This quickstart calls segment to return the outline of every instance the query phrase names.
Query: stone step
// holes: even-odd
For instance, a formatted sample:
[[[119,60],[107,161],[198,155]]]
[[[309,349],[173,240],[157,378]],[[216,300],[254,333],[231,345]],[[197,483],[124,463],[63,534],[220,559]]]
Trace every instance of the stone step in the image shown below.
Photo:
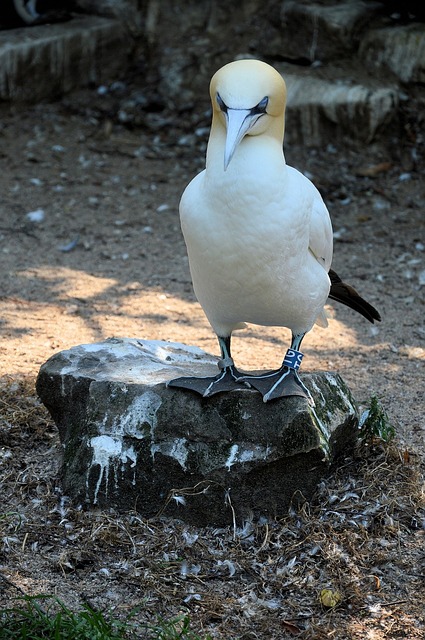
[[[286,0],[282,5],[277,25],[276,35],[269,43],[265,43],[268,53],[291,60],[304,60],[309,62],[330,60],[343,56],[349,56],[356,50],[360,38],[370,21],[379,11],[383,7],[381,2],[364,2],[360,0],[353,0],[342,2],[325,3],[321,2],[304,2],[297,0]]]
[[[80,87],[101,83],[116,77],[126,69],[132,44],[125,29],[118,20],[94,16],[76,16],[69,22],[0,31],[0,100],[22,101],[35,103],[43,99],[59,97],[65,93]]]
[[[326,144],[328,140],[350,138],[368,144],[391,123],[395,123],[392,133],[397,132],[400,99],[409,83],[423,83],[425,78],[425,24],[418,22],[407,24],[394,24],[383,12],[383,2],[365,2],[358,0],[339,2],[304,2],[290,0],[282,4],[279,16],[274,18],[274,35],[262,44],[264,55],[287,60],[293,64],[282,64],[280,69],[288,84],[288,101],[286,142],[315,146]]]
[[[310,147],[327,145],[331,141],[340,141],[347,138],[367,143],[371,142],[390,123],[397,118],[399,103],[399,88],[389,85],[380,85],[371,81],[357,81],[354,77],[349,77],[327,70],[327,78],[320,77],[320,69],[303,70],[296,74],[293,70],[293,65],[285,64],[277,67],[286,81],[288,94],[285,139],[286,144],[302,144]]]
[[[372,29],[366,33],[360,44],[359,51],[359,56],[372,75],[384,77],[390,72],[403,83],[425,83],[425,23],[414,23],[409,25],[405,25],[388,28]]]
[[[384,78],[390,73],[402,83],[417,82],[424,82],[425,74],[425,24],[419,21],[408,24],[397,24],[391,21],[390,17],[383,14],[384,6],[382,2],[366,2],[359,0],[332,3],[304,2],[291,0],[283,3],[274,33],[274,37],[264,43],[264,54],[289,60],[323,64],[343,59],[351,60],[355,57],[364,64],[369,74],[378,78]]]
[[[363,62],[370,75],[380,78],[393,74],[401,82],[425,82],[425,25],[422,21],[409,24],[395,24],[382,14],[383,2],[344,1],[327,4],[313,2],[305,3],[293,0],[284,3],[280,16],[280,25],[274,38],[269,42],[264,44],[269,55],[279,56],[288,60],[302,60],[312,63],[319,61],[323,63],[356,56]]]

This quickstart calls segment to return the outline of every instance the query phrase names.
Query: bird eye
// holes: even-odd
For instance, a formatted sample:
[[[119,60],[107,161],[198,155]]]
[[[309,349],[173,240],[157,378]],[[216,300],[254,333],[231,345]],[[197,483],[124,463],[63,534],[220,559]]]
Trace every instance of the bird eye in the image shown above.
[[[216,97],[218,106],[223,113],[227,113],[228,108],[227,106],[222,99],[219,93],[217,93]]]
[[[268,103],[269,99],[266,95],[256,106],[251,109],[251,113],[254,115],[257,114],[263,114],[267,113],[266,110]]]

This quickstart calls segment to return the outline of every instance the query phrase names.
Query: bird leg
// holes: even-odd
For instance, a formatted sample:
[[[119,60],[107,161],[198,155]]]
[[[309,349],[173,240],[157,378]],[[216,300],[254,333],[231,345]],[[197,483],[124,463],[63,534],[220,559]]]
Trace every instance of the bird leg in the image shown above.
[[[225,337],[218,337],[221,353],[221,359],[217,362],[220,373],[214,377],[183,377],[171,380],[166,385],[172,387],[184,388],[198,393],[204,397],[209,397],[218,393],[228,391],[239,389],[247,389],[250,385],[246,382],[240,381],[242,374],[236,369],[230,350],[231,336]]]
[[[314,406],[314,401],[309,391],[300,378],[298,372],[303,355],[299,350],[304,334],[292,336],[291,348],[287,350],[287,352],[281,366],[278,370],[269,372],[258,376],[245,375],[237,380],[249,383],[250,386],[256,389],[262,394],[264,402],[282,397],[293,396],[301,396],[307,398],[310,404]]]

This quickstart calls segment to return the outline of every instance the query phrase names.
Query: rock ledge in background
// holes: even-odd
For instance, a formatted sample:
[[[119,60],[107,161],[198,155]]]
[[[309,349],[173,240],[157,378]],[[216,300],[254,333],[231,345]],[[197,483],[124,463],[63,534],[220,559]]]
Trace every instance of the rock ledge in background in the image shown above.
[[[202,526],[228,524],[249,517],[283,515],[291,501],[310,497],[336,457],[351,450],[357,437],[358,412],[350,392],[339,375],[328,373],[307,374],[302,377],[316,401],[314,411],[302,397],[285,398],[265,404],[259,393],[251,390],[239,390],[205,399],[191,392],[165,387],[168,380],[183,375],[215,375],[217,359],[197,348],[169,342],[113,338],[100,343],[81,345],[54,355],[41,367],[37,381],[37,392],[57,424],[64,450],[62,472],[63,491],[82,505],[123,510],[135,509],[147,518],[164,513]]]
[[[127,68],[132,48],[132,41],[119,21],[95,16],[79,16],[66,23],[40,25],[35,27],[0,31],[0,100],[35,103],[46,98],[57,98],[70,91],[77,88],[101,83],[120,76]]]

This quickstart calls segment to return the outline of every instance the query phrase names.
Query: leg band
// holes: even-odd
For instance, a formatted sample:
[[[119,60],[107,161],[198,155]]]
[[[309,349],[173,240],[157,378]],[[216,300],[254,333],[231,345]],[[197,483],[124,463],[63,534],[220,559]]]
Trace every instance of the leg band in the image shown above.
[[[287,366],[287,367],[296,371],[299,369],[303,356],[302,352],[292,349],[288,349],[283,362],[283,366]]]

